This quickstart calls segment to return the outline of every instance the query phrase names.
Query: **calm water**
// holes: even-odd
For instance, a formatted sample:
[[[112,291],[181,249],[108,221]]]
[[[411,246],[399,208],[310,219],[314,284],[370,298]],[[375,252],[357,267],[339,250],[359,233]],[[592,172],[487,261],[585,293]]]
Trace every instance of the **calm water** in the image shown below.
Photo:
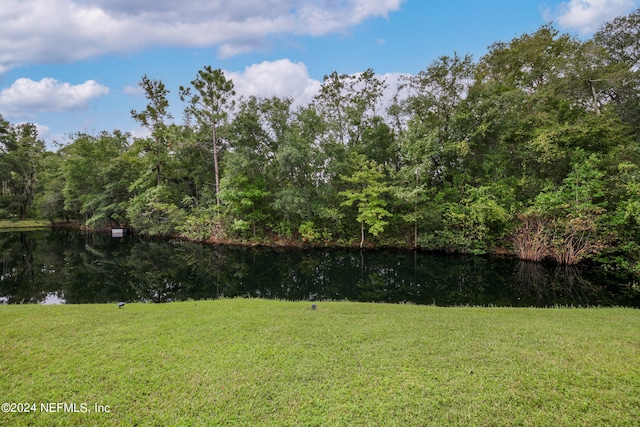
[[[532,306],[544,307],[556,305],[640,307],[640,290],[627,279],[607,276],[596,269],[551,267],[509,260],[480,257],[454,257],[404,251],[288,250],[213,246],[140,238],[133,235],[121,240],[102,234],[84,234],[71,230],[0,233],[0,303],[100,303],[122,301],[164,302],[241,296],[295,300],[343,300],[427,304],[443,306],[463,305]]]

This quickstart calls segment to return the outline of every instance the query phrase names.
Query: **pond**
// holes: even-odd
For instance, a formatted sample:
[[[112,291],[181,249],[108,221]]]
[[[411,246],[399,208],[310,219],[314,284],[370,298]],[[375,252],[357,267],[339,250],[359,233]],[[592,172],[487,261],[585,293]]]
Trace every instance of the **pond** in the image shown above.
[[[241,296],[245,297],[316,301],[331,300],[427,304],[442,306],[462,305],[531,307],[568,306],[613,306],[640,307],[640,289],[630,279],[608,275],[596,268],[569,268],[521,262],[517,260],[486,257],[436,255],[422,252],[385,250],[283,249],[219,246],[128,236],[122,239],[105,234],[82,233],[75,230],[37,231],[0,233],[0,303],[15,303],[110,303],[120,301],[164,302]]]

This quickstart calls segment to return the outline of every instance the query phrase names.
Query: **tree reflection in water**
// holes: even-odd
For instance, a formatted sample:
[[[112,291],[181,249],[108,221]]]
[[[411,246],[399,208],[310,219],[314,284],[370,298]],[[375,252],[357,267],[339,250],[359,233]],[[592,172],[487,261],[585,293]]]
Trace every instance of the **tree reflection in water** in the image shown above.
[[[294,300],[343,300],[427,304],[443,306],[468,305],[493,306],[640,306],[640,289],[623,286],[630,280],[606,275],[594,268],[548,266],[541,264],[485,257],[436,255],[411,251],[310,250],[255,248],[206,245],[129,236],[125,239],[114,239],[104,234],[84,234],[70,230],[0,233],[0,303],[97,303],[123,301],[163,302],[240,296]]]
[[[536,305],[544,304],[549,305],[568,305],[581,306],[604,305],[615,305],[615,301],[607,300],[602,300],[607,294],[606,286],[598,285],[596,281],[586,279],[583,274],[590,274],[586,267],[576,266],[558,266],[546,267],[539,263],[524,261],[519,261],[516,268],[515,283],[519,284],[519,290],[527,301],[534,301]]]

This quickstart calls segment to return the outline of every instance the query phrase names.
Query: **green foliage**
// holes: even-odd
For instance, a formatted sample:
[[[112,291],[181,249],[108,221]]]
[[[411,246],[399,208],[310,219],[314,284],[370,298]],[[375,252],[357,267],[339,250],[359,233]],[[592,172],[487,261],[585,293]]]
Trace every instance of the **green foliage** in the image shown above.
[[[225,237],[224,226],[223,227],[221,216],[217,209],[213,207],[206,208],[198,207],[185,214],[183,220],[176,225],[176,229],[179,234],[190,239],[198,241],[206,241],[210,239],[220,240]]]
[[[131,200],[126,211],[128,221],[131,226],[139,230],[144,234],[165,235],[170,235],[174,234],[179,226],[184,220],[184,212],[177,207],[172,201],[171,195],[165,186],[155,186],[136,196]]]
[[[368,126],[369,121],[375,117],[375,110],[387,84],[378,78],[372,69],[368,69],[361,73],[350,75],[335,72],[324,76],[323,83],[319,93],[314,100],[325,121],[327,132],[327,143],[354,146],[359,145],[364,131]]]
[[[136,163],[132,163],[132,158],[126,154],[130,147],[129,135],[116,131],[111,134],[104,132],[97,136],[82,134],[76,135],[74,141],[61,149],[55,158],[60,169],[56,173],[54,165],[50,166],[48,174],[56,174],[50,177],[48,200],[60,198],[64,200],[63,206],[51,213],[54,215],[81,218],[93,226],[111,226],[126,222],[126,211],[130,195],[129,190],[136,173]]]
[[[33,206],[36,195],[38,180],[44,148],[44,142],[38,136],[36,126],[28,123],[12,126],[0,116],[0,208],[5,212],[5,216],[17,216],[24,219],[35,214]]]
[[[58,153],[45,152],[42,159],[42,169],[38,184],[38,191],[35,197],[34,203],[40,217],[45,218],[53,222],[54,220],[65,217],[68,213],[64,207],[65,198],[63,192],[65,183],[62,171],[62,162]]]
[[[316,231],[314,223],[311,221],[306,221],[300,225],[298,230],[304,242],[311,242],[316,241],[320,236],[320,232]]]
[[[536,215],[545,221],[545,226],[549,242],[549,253],[558,263],[570,265],[575,264],[602,251],[607,244],[606,237],[600,229],[605,217],[604,203],[600,201],[604,194],[602,178],[604,174],[598,167],[599,162],[596,155],[592,155],[582,161],[573,165],[572,170],[564,180],[563,185],[556,189],[549,189],[539,194],[534,203],[532,210]]]
[[[356,206],[357,210],[356,221],[361,224],[361,238],[360,247],[362,247],[365,239],[364,230],[365,224],[369,227],[368,232],[376,237],[383,232],[385,227],[389,222],[384,219],[393,216],[390,212],[385,209],[387,202],[382,196],[386,193],[390,191],[390,188],[382,182],[384,175],[381,170],[381,167],[372,160],[369,160],[363,155],[354,154],[351,160],[354,171],[351,176],[342,176],[341,178],[345,183],[350,184],[352,188],[347,190],[342,191],[338,194],[345,199],[341,204],[343,206]]]
[[[216,204],[220,205],[220,183],[219,154],[221,150],[220,141],[220,127],[226,120],[229,112],[233,107],[234,103],[233,98],[235,94],[233,82],[226,79],[221,69],[214,70],[211,66],[205,66],[198,74],[197,78],[190,82],[194,90],[180,86],[180,100],[188,102],[185,112],[188,118],[194,117],[201,134],[208,134],[207,143],[203,144],[213,154],[215,181]]]
[[[241,234],[251,228],[253,236],[257,236],[257,229],[268,215],[269,205],[267,198],[272,194],[267,190],[265,177],[260,174],[250,173],[256,169],[251,167],[253,163],[237,152],[230,155],[227,159],[227,171],[221,183],[220,200],[224,203],[224,207],[233,220],[233,231]]]
[[[606,227],[604,232],[609,233],[611,243],[599,259],[611,268],[618,268],[640,274],[640,169],[637,163],[633,163],[625,160],[618,164],[616,178],[614,182],[619,192],[619,200],[614,210],[610,210],[605,219],[604,227]]]
[[[151,138],[143,140],[141,143],[145,157],[155,172],[156,178],[156,185],[160,186],[162,181],[162,169],[169,153],[171,142],[167,132],[168,128],[167,120],[171,119],[172,117],[168,110],[169,104],[167,97],[170,91],[166,88],[163,82],[159,80],[151,80],[145,74],[138,85],[145,91],[145,96],[149,102],[143,111],[131,110],[131,117],[151,132]]]
[[[501,234],[510,219],[510,215],[504,207],[499,205],[490,187],[467,187],[461,199],[456,201],[447,201],[445,193],[441,193],[436,196],[435,203],[440,214],[441,228],[435,230],[431,236],[422,237],[421,242],[431,248],[453,252],[480,254],[485,253],[490,245],[497,243],[491,240]]]
[[[594,36],[594,44],[604,50],[603,66],[605,73],[598,79],[597,83],[604,86],[602,90],[603,94],[612,101],[612,106],[625,124],[632,128],[636,137],[640,136],[640,94],[637,89],[640,81],[640,48],[638,44],[640,32],[640,9],[637,10],[626,16],[620,16],[605,24]]]

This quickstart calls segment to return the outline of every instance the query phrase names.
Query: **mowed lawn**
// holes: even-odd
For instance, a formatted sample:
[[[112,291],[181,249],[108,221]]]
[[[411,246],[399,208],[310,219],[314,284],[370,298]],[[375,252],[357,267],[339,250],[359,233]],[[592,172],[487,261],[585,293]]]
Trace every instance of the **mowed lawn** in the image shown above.
[[[120,310],[116,305],[0,306],[0,394],[4,409],[23,409],[30,404],[31,413],[0,412],[0,425],[143,426],[239,425],[244,426],[517,426],[640,426],[640,310],[631,309],[565,309],[453,308],[320,301],[312,311],[311,303],[240,299],[161,304],[128,304]]]
[[[30,229],[43,228],[47,228],[51,226],[51,222],[47,221],[39,220],[28,220],[6,219],[0,219],[0,231],[9,231]]]

